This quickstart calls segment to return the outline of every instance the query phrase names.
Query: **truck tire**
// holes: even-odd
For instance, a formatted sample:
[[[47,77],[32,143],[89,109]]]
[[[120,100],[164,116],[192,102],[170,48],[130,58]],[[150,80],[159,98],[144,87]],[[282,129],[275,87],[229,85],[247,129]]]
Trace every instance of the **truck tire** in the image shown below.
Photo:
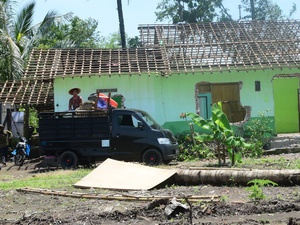
[[[152,165],[150,166],[157,165],[163,164],[162,163],[162,156],[160,152],[158,150],[154,149],[149,149],[145,151],[142,157],[142,162],[146,164],[147,165]]]
[[[62,153],[60,157],[60,164],[63,169],[75,169],[77,167],[78,163],[78,158],[76,154],[74,152],[70,151],[66,151]]]

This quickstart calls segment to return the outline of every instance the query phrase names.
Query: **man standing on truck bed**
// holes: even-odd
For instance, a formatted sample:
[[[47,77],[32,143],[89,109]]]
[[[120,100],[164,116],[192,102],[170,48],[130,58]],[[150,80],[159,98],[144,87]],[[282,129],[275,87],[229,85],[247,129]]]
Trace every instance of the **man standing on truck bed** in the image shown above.
[[[79,88],[73,88],[69,90],[69,94],[72,95],[74,95],[70,98],[69,103],[69,110],[74,110],[82,105],[83,101],[82,97],[78,95],[81,91]]]

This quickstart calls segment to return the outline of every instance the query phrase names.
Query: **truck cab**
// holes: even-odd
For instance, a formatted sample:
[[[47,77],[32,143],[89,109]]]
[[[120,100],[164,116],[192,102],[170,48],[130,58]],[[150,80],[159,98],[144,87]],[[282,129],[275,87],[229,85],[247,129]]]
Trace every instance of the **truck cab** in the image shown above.
[[[170,162],[176,156],[178,147],[177,142],[175,138],[170,131],[162,128],[147,112],[141,110],[117,109],[113,111],[113,116],[114,120],[112,121],[111,154],[112,156],[121,157],[121,159],[134,159],[137,161],[141,161],[147,164],[160,164],[163,162]]]

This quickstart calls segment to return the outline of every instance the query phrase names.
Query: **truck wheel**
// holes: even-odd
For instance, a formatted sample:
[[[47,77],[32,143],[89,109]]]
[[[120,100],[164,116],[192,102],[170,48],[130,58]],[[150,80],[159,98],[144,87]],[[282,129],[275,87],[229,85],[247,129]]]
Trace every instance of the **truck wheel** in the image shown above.
[[[147,165],[158,165],[162,164],[162,156],[160,152],[158,150],[154,149],[148,149],[150,150],[146,150],[144,154],[143,153],[142,162],[145,163]]]
[[[78,162],[78,158],[76,154],[74,152],[70,151],[65,151],[67,152],[63,152],[60,157],[60,164],[63,169],[75,169],[77,166]]]

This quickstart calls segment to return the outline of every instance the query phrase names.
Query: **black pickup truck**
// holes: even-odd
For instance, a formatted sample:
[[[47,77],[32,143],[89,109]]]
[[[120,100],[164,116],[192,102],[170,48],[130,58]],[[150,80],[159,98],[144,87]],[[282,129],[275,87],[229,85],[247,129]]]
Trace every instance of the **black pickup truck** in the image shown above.
[[[39,114],[39,130],[40,148],[47,158],[53,158],[60,164],[62,168],[75,168],[80,164],[84,165],[100,161],[106,158],[110,158],[127,161],[133,161],[142,162],[148,165],[158,165],[162,163],[168,163],[174,159],[178,152],[178,142],[169,130],[164,129],[145,111],[133,109],[112,109],[107,111],[90,110],[59,112],[45,112]]]

